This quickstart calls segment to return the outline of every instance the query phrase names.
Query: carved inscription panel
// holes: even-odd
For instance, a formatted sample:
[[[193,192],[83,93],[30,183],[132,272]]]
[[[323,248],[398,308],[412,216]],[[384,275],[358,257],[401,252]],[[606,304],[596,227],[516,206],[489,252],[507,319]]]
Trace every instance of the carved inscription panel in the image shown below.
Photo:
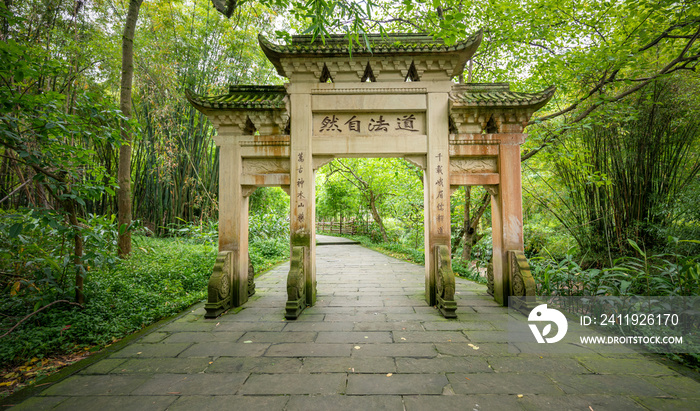
[[[426,135],[425,116],[424,112],[410,112],[394,113],[390,112],[366,113],[313,113],[313,135],[318,136],[391,136],[420,135]]]
[[[290,169],[290,159],[253,159],[247,158],[243,160],[243,174],[266,174],[289,173]]]
[[[497,157],[472,157],[470,158],[454,158],[450,159],[450,169],[454,172],[479,173],[498,173],[497,164]]]

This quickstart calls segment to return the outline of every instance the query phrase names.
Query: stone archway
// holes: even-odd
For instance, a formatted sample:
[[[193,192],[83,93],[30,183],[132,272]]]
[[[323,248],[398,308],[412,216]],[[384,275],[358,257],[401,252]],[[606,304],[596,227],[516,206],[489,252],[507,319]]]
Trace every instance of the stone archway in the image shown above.
[[[226,95],[206,97],[187,92],[188,101],[210,118],[217,130],[216,143],[220,148],[220,174],[219,257],[209,285],[208,317],[214,317],[229,307],[242,305],[248,299],[248,195],[258,186],[282,186],[290,195],[290,232],[291,258],[285,318],[296,319],[305,307],[314,305],[316,297],[314,171],[336,157],[403,157],[424,169],[425,239],[425,299],[428,304],[437,306],[446,318],[455,318],[454,279],[450,261],[450,217],[449,198],[452,189],[462,185],[485,185],[492,195],[493,234],[492,293],[497,302],[507,305],[509,295],[534,295],[534,286],[523,252],[520,146],[526,139],[523,129],[533,112],[546,104],[554,93],[553,87],[540,93],[518,93],[510,91],[508,84],[455,84],[451,79],[463,72],[465,65],[481,43],[481,31],[465,41],[449,46],[428,36],[409,34],[368,36],[372,49],[356,45],[350,50],[344,36],[334,36],[313,42],[310,36],[293,36],[291,44],[277,45],[259,36],[260,45],[281,76],[290,79],[286,86],[232,86]]]

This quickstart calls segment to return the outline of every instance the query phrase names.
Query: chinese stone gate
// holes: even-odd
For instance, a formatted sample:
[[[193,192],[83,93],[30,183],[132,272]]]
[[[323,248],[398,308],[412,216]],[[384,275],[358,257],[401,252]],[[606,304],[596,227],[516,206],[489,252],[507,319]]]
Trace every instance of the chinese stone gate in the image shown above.
[[[285,317],[294,320],[304,308],[316,301],[314,172],[322,165],[341,157],[402,157],[424,170],[425,258],[425,298],[429,305],[436,305],[445,317],[456,317],[455,286],[450,257],[450,194],[457,186],[484,185],[492,196],[493,258],[489,271],[489,292],[504,306],[509,295],[534,295],[534,284],[523,251],[520,148],[526,137],[522,130],[534,111],[545,105],[554,93],[553,87],[540,93],[510,92],[508,84],[455,84],[451,79],[459,75],[481,42],[481,32],[465,41],[449,46],[424,35],[369,36],[371,51],[361,45],[349,50],[346,38],[338,36],[312,42],[309,36],[295,36],[289,45],[273,44],[261,36],[259,44],[280,75],[290,79],[286,86],[231,86],[228,94],[208,97],[187,93],[191,103],[210,118],[217,130],[216,143],[220,148],[219,228],[219,254],[208,288],[207,317],[215,317],[228,308],[244,304],[254,288],[248,255],[248,196],[259,186],[281,186],[290,196],[291,263],[287,283],[288,298]]]

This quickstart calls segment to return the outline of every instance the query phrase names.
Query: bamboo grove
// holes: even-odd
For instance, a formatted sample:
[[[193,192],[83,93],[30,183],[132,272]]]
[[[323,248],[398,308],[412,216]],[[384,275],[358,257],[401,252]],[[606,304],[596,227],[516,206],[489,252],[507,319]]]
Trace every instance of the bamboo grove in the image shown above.
[[[213,132],[210,123],[183,98],[186,87],[203,93],[226,88],[228,84],[266,82],[271,70],[255,70],[267,61],[255,54],[255,34],[270,24],[269,17],[251,10],[229,21],[224,19],[205,1],[198,1],[188,5],[159,3],[145,4],[136,44],[138,58],[136,62],[136,87],[133,98],[133,126],[138,135],[133,143],[134,153],[132,164],[134,218],[159,235],[172,225],[184,221],[200,221],[216,218],[217,153],[211,137]],[[57,109],[67,113],[78,112],[81,94],[100,95],[101,107],[94,105],[86,109],[101,111],[113,128],[119,119],[112,97],[118,94],[118,49],[121,20],[125,11],[120,4],[104,1],[86,3],[66,1],[28,2],[5,16],[3,38],[18,47],[15,55],[5,54],[11,69],[2,74],[5,79],[19,85],[15,92],[38,95],[48,88],[57,93]],[[107,191],[80,204],[81,214],[113,214],[117,211],[113,194],[114,182],[107,177],[116,175],[119,141],[117,135],[108,140],[77,132],[82,138],[61,141],[69,153],[75,146],[87,150],[92,166],[99,168],[104,178],[94,184],[105,184]],[[42,185],[31,181],[35,173],[15,157],[17,153],[5,147],[0,167],[0,195],[6,210],[50,202]],[[16,73],[24,54],[35,54],[42,51],[42,58],[19,80]],[[79,179],[98,178],[82,172]],[[57,67],[67,62],[71,65],[68,69]]]

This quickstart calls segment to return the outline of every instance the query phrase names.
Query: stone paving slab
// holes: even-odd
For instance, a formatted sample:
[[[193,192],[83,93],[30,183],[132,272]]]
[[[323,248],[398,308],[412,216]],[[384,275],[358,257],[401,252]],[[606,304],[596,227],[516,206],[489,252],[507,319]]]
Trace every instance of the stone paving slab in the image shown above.
[[[222,342],[200,343],[193,344],[179,355],[181,357],[213,357],[224,356],[245,357],[260,356],[270,347],[270,343],[252,343],[248,344],[242,343],[237,343],[233,342]]]
[[[421,343],[406,343],[400,344],[357,344],[352,352],[352,357],[402,357],[425,358],[431,358],[436,357],[438,353],[433,344]]]
[[[657,397],[634,397],[634,399],[647,409],[658,411],[696,411],[699,409],[698,400]]]
[[[70,397],[56,396],[34,396],[36,397],[31,397],[24,401],[10,408],[14,411],[29,411],[44,410],[53,409],[62,402],[66,401]],[[82,398],[80,397],[72,397],[75,398]]]
[[[535,394],[562,395],[564,393],[551,379],[544,375],[540,374],[508,374],[486,373],[455,373],[447,375],[453,389],[456,394],[505,394],[514,395]]]
[[[488,363],[495,372],[502,373],[532,373],[551,374],[558,373],[583,374],[591,372],[575,358],[556,358],[535,356],[533,357],[494,357],[488,359]]]
[[[355,322],[350,322],[347,317],[345,322],[293,322],[287,323],[284,329],[285,332],[314,331],[320,332],[325,331],[352,331],[356,326]]]
[[[490,395],[452,395],[430,396],[427,395],[423,396],[404,396],[405,411],[447,410],[476,410],[480,411],[497,410],[516,410],[520,409],[518,399],[514,396]]]
[[[99,375],[106,374],[118,367],[120,365],[125,363],[130,360],[124,358],[108,358],[97,362],[94,364],[81,370],[79,374],[95,374]]]
[[[585,357],[578,359],[581,364],[595,374],[638,374],[654,376],[659,375],[665,375],[678,376],[676,372],[661,364],[650,362],[645,359],[608,358],[600,357]],[[700,389],[700,385],[696,388]]]
[[[567,394],[603,394],[614,395],[665,396],[667,393],[649,382],[641,379],[635,375],[606,375],[584,374],[579,375],[564,374],[560,375],[551,375],[552,380]]]
[[[303,411],[322,410],[345,411],[358,411],[362,410],[383,411],[403,411],[404,408],[401,396],[362,396],[340,395],[329,395],[325,396],[295,396],[291,397],[286,407],[286,411]]]
[[[187,332],[174,332],[164,339],[160,341],[153,341],[156,342],[162,342],[167,344],[176,343],[195,343],[218,342],[229,342],[238,340],[244,334],[243,330],[238,332],[219,332],[215,333]]]
[[[428,331],[448,331],[452,330],[469,331],[492,331],[496,329],[494,325],[489,322],[483,321],[455,321],[453,322],[427,322],[423,323],[423,328]]]
[[[306,332],[302,331],[296,332],[291,331],[285,332],[278,331],[276,332],[270,332],[253,331],[244,334],[238,341],[244,343],[248,342],[279,343],[290,343],[295,342],[312,343],[316,338],[318,333],[312,332]],[[237,340],[229,340],[233,342]]]
[[[159,344],[140,344],[138,343],[128,346],[112,356],[114,358],[172,358],[177,356],[188,348],[193,345],[192,341],[187,343]]]
[[[463,344],[443,343],[436,343],[435,346],[437,352],[443,355],[456,356],[498,357],[510,357],[518,355],[510,351],[507,343],[472,344],[471,346],[467,343]]]
[[[292,322],[284,319],[288,265],[282,265],[256,278],[256,294],[245,305],[210,321],[203,318],[203,304],[196,305],[183,315],[51,386],[13,408],[19,410],[218,410],[225,409],[300,410],[428,410],[432,409],[495,410],[665,410],[700,410],[700,383],[688,373],[651,355],[644,355],[628,350],[603,354],[587,349],[542,355],[529,354],[507,345],[508,310],[496,304],[482,285],[456,278],[457,320],[447,320],[424,302],[424,267],[390,258],[357,245],[338,244],[332,238],[317,247],[318,303]]]
[[[249,373],[228,373],[224,379],[219,375],[211,373],[201,373],[192,375],[172,374],[155,374],[130,393],[134,395],[221,395],[234,394],[248,378]]]
[[[518,399],[518,404],[524,409],[529,411],[552,410],[623,410],[627,411],[640,410],[645,410],[645,408],[631,399],[623,396],[613,396],[596,394],[594,395],[567,395],[563,396],[537,395],[526,395]]]
[[[123,363],[112,369],[110,373],[115,374],[128,374],[143,373],[147,374],[168,373],[187,374],[202,373],[210,366],[208,358],[147,358],[145,359],[131,359]]]
[[[312,344],[300,343],[283,343],[271,346],[265,355],[275,357],[328,357],[347,356],[351,353],[352,345],[347,343],[343,344],[326,344],[316,343]]]
[[[398,372],[403,373],[439,373],[443,374],[450,373],[457,373],[480,372],[489,373],[493,371],[488,362],[485,358],[471,357],[439,357],[435,358],[395,358]]]
[[[398,343],[424,342],[443,343],[461,343],[465,344],[469,342],[467,338],[463,333],[456,331],[422,331],[392,331],[394,341]]]
[[[390,332],[384,332],[368,331],[364,332],[360,331],[349,331],[351,332],[342,331],[340,332],[319,332],[315,343],[390,343],[394,342]]]
[[[646,376],[640,375],[639,378],[654,385],[670,395],[677,397],[684,397],[694,399],[698,402],[700,409],[700,382],[679,375],[671,376]]]
[[[128,395],[135,389],[147,381],[152,376],[148,375],[76,375],[68,378],[50,387],[41,393],[42,395],[75,396],[108,395]]]
[[[304,364],[301,370],[302,373],[394,373],[397,371],[395,362],[393,358],[368,358],[346,357],[310,357],[304,359]]]
[[[285,396],[253,396],[231,395],[222,395],[212,396],[195,395],[191,396],[182,396],[172,403],[168,408],[169,411],[193,411],[216,410],[248,410],[283,411],[290,398]]]
[[[240,394],[249,395],[274,395],[307,394],[311,395],[328,394],[343,394],[346,385],[347,375],[343,373],[312,374],[304,375],[303,378],[292,378],[288,375],[278,374],[252,374],[240,390]]]
[[[423,329],[423,325],[419,322],[392,322],[380,323],[376,322],[366,323],[354,323],[354,331],[412,331],[414,330],[419,331]]]
[[[316,237],[316,243],[318,246],[327,245],[342,245],[359,244],[357,241],[341,237],[330,236],[317,234]]]
[[[88,397],[69,397],[52,409],[60,411],[74,411],[79,410],[84,411],[125,410],[152,411],[167,410],[172,403],[178,398],[174,396],[170,397],[160,396],[90,396]],[[34,410],[49,409],[47,408],[35,408]]]
[[[440,395],[449,383],[444,374],[352,374],[348,376],[347,395],[369,395],[414,394]]]

